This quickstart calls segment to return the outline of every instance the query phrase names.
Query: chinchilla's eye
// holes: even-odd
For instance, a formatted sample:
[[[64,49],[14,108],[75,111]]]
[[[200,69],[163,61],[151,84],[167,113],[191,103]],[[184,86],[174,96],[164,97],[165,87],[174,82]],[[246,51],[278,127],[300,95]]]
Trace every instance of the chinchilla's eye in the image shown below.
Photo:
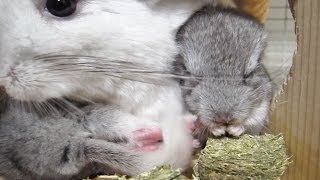
[[[47,0],[46,3],[46,7],[49,12],[53,15],[59,17],[64,17],[72,15],[76,10],[77,6],[77,1],[79,0]]]
[[[253,72],[252,72],[248,74],[244,74],[243,77],[243,79],[247,79],[252,77],[253,76]]]
[[[183,79],[179,79],[179,82],[180,86],[184,86],[185,82],[185,80]]]
[[[246,74],[243,75],[243,79],[242,79],[244,84],[245,84],[249,83],[247,82],[250,81],[250,78],[251,80],[254,75],[254,72],[250,72],[252,73]]]

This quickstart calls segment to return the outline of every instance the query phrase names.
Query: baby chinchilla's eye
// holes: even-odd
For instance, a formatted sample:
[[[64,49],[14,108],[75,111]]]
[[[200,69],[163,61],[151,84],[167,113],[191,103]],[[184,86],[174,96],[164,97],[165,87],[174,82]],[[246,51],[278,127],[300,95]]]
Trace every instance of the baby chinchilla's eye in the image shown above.
[[[64,17],[72,15],[76,10],[77,6],[77,0],[47,0],[46,3],[46,7],[49,12],[53,15],[59,17]]]
[[[247,74],[244,74],[243,77],[243,79],[248,79],[253,77],[254,75],[254,71],[251,72]]]
[[[242,80],[244,84],[247,84],[250,79],[252,79],[253,75],[254,77],[254,72],[250,72],[252,73],[246,74],[243,75],[243,79]]]

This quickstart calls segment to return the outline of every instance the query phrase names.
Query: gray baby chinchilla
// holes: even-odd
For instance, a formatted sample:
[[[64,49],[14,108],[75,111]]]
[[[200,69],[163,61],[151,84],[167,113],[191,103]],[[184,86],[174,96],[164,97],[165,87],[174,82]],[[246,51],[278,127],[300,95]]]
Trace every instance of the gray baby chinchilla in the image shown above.
[[[238,136],[244,133],[255,134],[259,134],[268,121],[268,114],[273,96],[273,84],[266,70],[261,62],[265,48],[267,44],[267,35],[263,26],[254,18],[236,9],[206,6],[194,13],[178,31],[176,39],[179,47],[180,53],[175,63],[176,71],[183,76],[180,80],[187,109],[198,117],[198,128],[197,132],[199,136],[206,136],[210,135],[219,136],[227,134],[234,136]]]
[[[57,108],[60,112],[54,114],[38,113],[29,106],[9,98],[5,100],[5,106],[0,115],[0,175],[9,180],[40,180],[44,179],[48,180],[59,179],[83,179],[91,175],[117,173],[123,173],[129,175],[135,175],[160,164],[164,163],[156,149],[162,149],[162,132],[160,128],[149,120],[137,119],[131,115],[122,113],[117,106],[109,105],[82,105],[80,113],[66,111],[62,108]],[[147,131],[154,132],[151,134]]]

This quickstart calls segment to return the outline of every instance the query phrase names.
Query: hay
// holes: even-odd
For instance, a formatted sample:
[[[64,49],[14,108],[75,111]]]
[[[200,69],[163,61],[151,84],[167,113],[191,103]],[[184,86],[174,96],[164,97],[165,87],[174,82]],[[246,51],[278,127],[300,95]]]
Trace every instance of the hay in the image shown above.
[[[262,136],[255,136],[245,135],[240,138],[230,138],[210,139],[207,141],[207,145],[200,153],[199,161],[198,162],[194,169],[196,176],[203,180],[212,179],[224,179],[228,180],[249,179],[255,179],[272,180],[279,179],[286,169],[289,163],[289,159],[287,156],[283,135],[275,135],[267,134]]]
[[[283,135],[276,135],[266,134],[262,136],[258,136],[244,135],[239,138],[230,138],[226,137],[217,139],[213,138],[209,139],[205,148],[200,151],[198,159],[194,168],[194,172],[193,179],[196,180],[244,180],[248,179],[261,180],[273,180],[280,179],[281,176],[285,171],[289,163],[289,159],[287,156]],[[94,180],[187,180],[188,178],[182,174],[181,170],[174,170],[169,166],[161,166],[135,177],[131,178],[124,176],[100,176]]]
[[[143,173],[137,176],[131,178],[124,176],[112,175],[114,176],[100,176],[95,179],[96,180],[188,180],[188,178],[182,175],[182,171],[178,169],[176,170],[172,169],[171,166],[170,166],[166,165],[168,166],[163,166],[157,167],[148,172]]]

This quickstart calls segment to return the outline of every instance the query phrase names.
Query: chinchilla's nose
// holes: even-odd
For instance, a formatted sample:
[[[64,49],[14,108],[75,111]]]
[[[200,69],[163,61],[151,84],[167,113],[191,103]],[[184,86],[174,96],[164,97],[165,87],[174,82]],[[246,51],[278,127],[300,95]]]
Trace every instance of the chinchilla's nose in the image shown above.
[[[215,119],[214,117],[214,121],[215,123],[224,124],[228,124],[232,122],[234,120],[231,114],[229,113],[217,113]]]

